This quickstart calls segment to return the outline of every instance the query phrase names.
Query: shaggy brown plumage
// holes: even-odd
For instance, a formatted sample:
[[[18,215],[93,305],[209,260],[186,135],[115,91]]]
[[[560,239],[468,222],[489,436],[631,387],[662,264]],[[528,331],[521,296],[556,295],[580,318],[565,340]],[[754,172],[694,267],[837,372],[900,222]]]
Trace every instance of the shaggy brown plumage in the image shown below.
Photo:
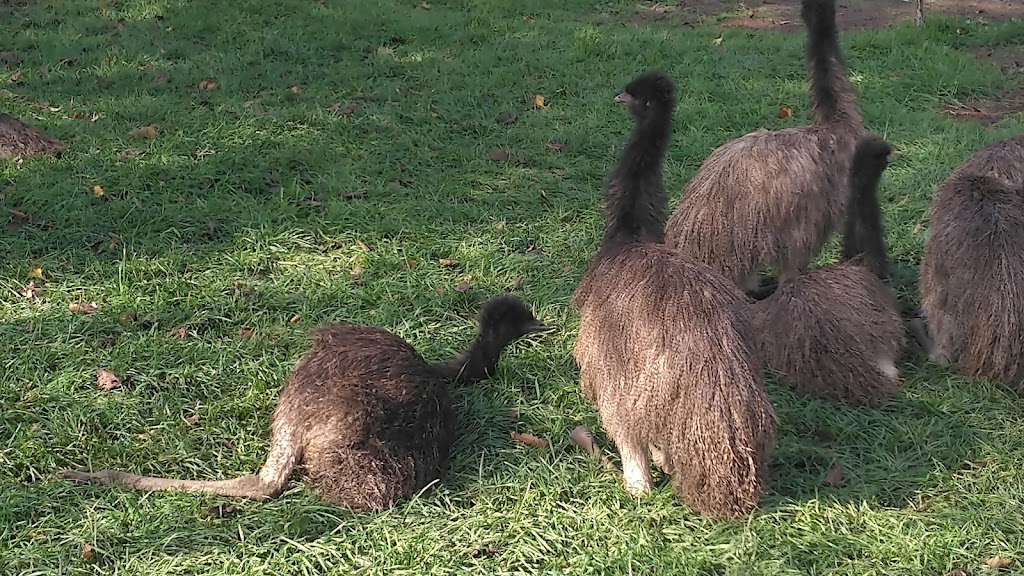
[[[986,146],[954,171],[938,189],[930,209],[930,229],[921,266],[920,291],[922,307],[931,341],[926,344],[931,360],[944,364],[955,363],[962,375],[1003,382],[1024,393],[1024,136],[1017,136]]]
[[[505,295],[489,299],[480,311],[477,337],[464,354],[445,363],[429,364],[403,339],[379,327],[338,324],[317,330],[315,344],[295,368],[281,394],[273,416],[270,453],[259,474],[221,481],[197,481],[147,477],[111,470],[89,473],[61,471],[64,478],[145,490],[186,490],[263,500],[279,495],[296,466],[302,466],[315,489],[327,500],[356,511],[383,510],[427,486],[443,474],[455,435],[456,419],[447,385],[454,380],[472,384],[495,373],[503,347],[527,333],[549,330],[515,296]]]
[[[675,96],[673,83],[659,72],[648,72],[634,79],[616,100],[626,103],[635,118],[636,127],[610,178],[606,191],[606,231],[600,250],[588,264],[573,299],[581,314],[579,335],[573,353],[579,365],[582,392],[598,408],[603,426],[621,453],[625,489],[633,495],[648,494],[652,488],[649,459],[672,477],[677,495],[693,509],[710,517],[737,517],[747,514],[757,505],[768,458],[774,444],[775,416],[763,386],[761,369],[756,358],[743,295],[722,276],[706,265],[686,260],[658,242],[663,233],[666,197],[662,176],[663,157],[670,139]]]
[[[65,148],[65,144],[34,127],[22,121],[7,114],[0,113],[0,158],[47,156],[59,155]]]
[[[864,128],[837,38],[834,0],[803,0],[802,16],[808,31],[807,60],[815,125],[774,131],[759,130],[728,142],[711,153],[688,184],[667,226],[666,243],[686,256],[712,266],[745,290],[755,290],[760,266],[776,266],[782,278],[791,277],[808,266],[844,218],[849,191],[849,175],[854,147]]]
[[[859,142],[853,159],[851,222],[844,237],[844,262],[803,272],[794,278],[781,281],[773,295],[753,305],[753,319],[762,359],[777,372],[779,381],[802,394],[829,401],[854,405],[878,405],[899,389],[900,383],[897,362],[905,345],[904,329],[894,295],[884,282],[888,269],[880,212],[877,208],[876,190],[887,163],[890,145],[870,134]]]

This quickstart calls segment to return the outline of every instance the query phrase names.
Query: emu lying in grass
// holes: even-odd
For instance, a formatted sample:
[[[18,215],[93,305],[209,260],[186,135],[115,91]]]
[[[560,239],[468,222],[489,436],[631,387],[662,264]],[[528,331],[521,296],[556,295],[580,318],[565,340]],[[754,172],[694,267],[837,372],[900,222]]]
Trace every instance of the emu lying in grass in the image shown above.
[[[953,172],[938,189],[930,209],[930,229],[921,265],[920,294],[926,325],[926,348],[931,359],[940,364],[956,364],[958,371],[965,376],[1000,381],[1024,393],[1024,136],[1017,136],[985,146]]]
[[[65,144],[34,127],[22,121],[7,114],[0,113],[0,159],[19,157],[55,156],[60,154],[65,148]]]
[[[422,489],[442,476],[455,435],[456,419],[448,389],[449,382],[475,383],[494,374],[503,348],[525,334],[549,330],[515,296],[505,295],[487,300],[479,314],[477,338],[462,355],[443,363],[429,364],[405,340],[379,327],[339,324],[318,329],[315,344],[295,368],[281,394],[273,416],[270,453],[259,474],[221,481],[201,481],[148,477],[112,470],[89,473],[63,470],[60,474],[65,478],[143,490],[183,490],[262,500],[278,496],[296,467],[302,466],[315,489],[328,501],[358,511],[383,510]]]
[[[886,166],[891,147],[879,138],[869,135],[858,143],[853,160],[852,199],[849,222],[844,239],[844,262],[806,271],[793,278],[781,281],[773,295],[753,305],[753,319],[762,359],[777,372],[780,383],[792,387],[799,393],[838,403],[873,406],[881,403],[899,389],[900,379],[896,364],[906,343],[903,325],[894,295],[884,281],[888,272],[881,215],[878,210],[877,187]]]
[[[606,229],[599,252],[588,264],[573,299],[581,314],[579,335],[573,352],[580,368],[581,389],[597,408],[603,425],[622,456],[624,488],[633,495],[648,494],[652,488],[649,459],[672,477],[677,495],[699,513],[718,518],[743,516],[756,508],[775,435],[775,415],[763,387],[761,367],[757,359],[743,294],[720,274],[704,264],[687,260],[662,244],[667,200],[662,175],[663,158],[670,139],[675,96],[673,83],[660,72],[647,72],[635,78],[615,100],[628,106],[637,124],[609,180],[605,197]]]
[[[849,194],[849,177],[854,147],[865,130],[837,38],[834,0],[802,0],[802,17],[807,29],[807,61],[815,125],[772,131],[759,130],[728,142],[711,153],[687,185],[677,207],[668,222],[666,236],[668,246],[693,259],[710,265],[745,290],[756,290],[760,266],[772,266],[780,271],[781,281],[794,276],[809,265],[844,218]]]

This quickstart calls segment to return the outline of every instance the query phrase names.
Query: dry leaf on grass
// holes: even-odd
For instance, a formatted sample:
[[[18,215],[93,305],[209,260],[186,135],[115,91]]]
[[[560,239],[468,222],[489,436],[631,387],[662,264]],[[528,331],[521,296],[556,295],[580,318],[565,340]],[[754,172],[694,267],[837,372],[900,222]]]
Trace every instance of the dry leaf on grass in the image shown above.
[[[130,311],[123,314],[120,319],[120,323],[123,325],[128,325],[138,321],[140,317],[138,313],[134,311]]]
[[[356,266],[351,269],[350,273],[352,277],[357,277],[361,275],[363,271],[362,267]]]
[[[173,338],[182,339],[186,338],[187,334],[187,329],[184,327],[176,327],[170,331],[168,335]]]
[[[200,81],[197,87],[201,90],[209,91],[215,89],[218,85],[217,80],[211,77],[207,77]]]
[[[471,287],[470,282],[460,282],[454,287],[457,292],[463,293],[467,292]]]
[[[35,285],[35,283],[30,281],[29,284],[24,287],[20,293],[21,296],[30,301],[36,300],[41,298],[44,291],[41,287]]]
[[[157,135],[159,128],[159,124],[151,124],[139,128],[133,131],[132,134],[135,138],[142,139],[147,139],[155,137]]]
[[[44,279],[43,270],[39,267],[34,267],[30,272],[30,276],[33,278],[40,279],[40,280]]]
[[[492,161],[498,162],[502,162],[507,160],[509,156],[509,151],[502,149],[497,149],[492,151],[489,156]]]
[[[238,333],[240,338],[244,339],[249,340],[253,339],[255,335],[254,329],[247,327],[240,327]]]
[[[784,106],[780,107],[777,114],[778,118],[787,118],[792,117],[793,112],[791,108]]]
[[[237,506],[233,504],[220,504],[204,511],[200,515],[201,519],[222,518],[227,518],[233,516],[237,510]]]
[[[365,252],[369,252],[372,250],[371,249],[366,243],[361,240],[357,239],[357,243],[360,248]]]
[[[88,544],[84,544],[82,550],[81,554],[83,559],[87,560],[91,560],[96,556],[95,551],[93,547]]]
[[[105,196],[105,192],[103,188],[99,185],[98,184],[93,186],[92,191],[95,197],[101,198]]]
[[[517,442],[536,448],[544,448],[547,446],[547,442],[543,439],[528,433],[511,432],[511,439]]]
[[[711,41],[712,44],[716,46],[720,46],[725,38],[723,36],[719,36]]]
[[[10,79],[8,80],[12,83],[18,83],[22,75],[22,73],[19,69],[18,71],[11,75]]]
[[[547,108],[550,106],[546,104],[545,97],[539,94],[534,96],[532,101],[534,109],[542,109]]]
[[[510,291],[514,291],[518,290],[521,286],[523,282],[524,278],[524,276],[518,276],[512,284],[510,288]]]
[[[831,486],[836,487],[841,483],[842,479],[842,471],[840,466],[837,464],[827,472],[826,476],[826,480]]]
[[[301,318],[301,313],[297,313],[289,319],[289,323],[293,324],[298,322]]]
[[[350,192],[342,194],[338,197],[344,200],[363,199],[368,197],[368,193],[364,190],[359,190],[361,191]]]
[[[518,115],[510,111],[506,111],[501,114],[498,119],[498,123],[505,125],[509,125],[515,123],[518,119]]]
[[[97,371],[97,387],[102,390],[110,390],[121,387],[122,383],[122,379],[106,369],[99,368]]]
[[[197,413],[189,417],[184,419],[187,424],[191,426],[196,425],[199,421],[201,416]]]
[[[439,260],[440,265],[448,267],[456,266],[460,263],[457,260],[445,258]]]
[[[547,147],[551,150],[557,153],[560,153],[562,149],[562,143],[556,140],[552,140],[547,143]]]
[[[343,105],[339,102],[327,108],[330,113],[339,113],[346,116],[350,116],[362,105],[358,102],[353,102]]]
[[[300,87],[296,85],[289,88],[289,91],[295,94],[297,94],[301,92],[301,87]]]
[[[998,555],[988,559],[984,563],[989,567],[995,569],[1001,569],[1010,567],[1013,563],[1013,559],[1002,557]]]
[[[162,75],[157,75],[153,77],[152,82],[155,85],[166,85],[168,81],[166,77]]]
[[[430,3],[425,2],[421,2],[418,7],[425,10],[429,10],[431,7]]]
[[[91,314],[97,312],[98,308],[95,302],[88,303],[82,302],[84,303],[73,303],[68,305],[69,311],[75,313]]]

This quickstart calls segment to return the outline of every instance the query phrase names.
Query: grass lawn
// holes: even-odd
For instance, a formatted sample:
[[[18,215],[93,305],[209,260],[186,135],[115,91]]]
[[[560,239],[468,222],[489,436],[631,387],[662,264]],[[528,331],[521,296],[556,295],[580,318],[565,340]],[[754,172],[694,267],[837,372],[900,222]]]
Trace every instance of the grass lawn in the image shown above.
[[[578,320],[569,297],[602,232],[601,188],[631,123],[611,99],[632,76],[648,67],[661,67],[678,82],[680,100],[666,177],[674,197],[713,147],[751,130],[808,123],[802,34],[684,26],[672,20],[634,26],[636,5],[619,1],[317,1],[53,0],[0,8],[0,35],[22,63],[0,71],[0,109],[36,124],[70,145],[63,158],[0,164],[0,274],[0,568],[3,574],[235,575],[352,574],[767,574],[902,575],[987,574],[985,561],[996,554],[1016,561],[1004,573],[1024,573],[1024,419],[1019,397],[997,385],[960,378],[925,362],[916,349],[903,367],[905,392],[878,410],[836,408],[769,386],[781,424],[769,491],[748,521],[717,523],[701,519],[675,500],[663,479],[652,497],[634,501],[612,476],[567,443],[566,432],[583,422],[603,437],[595,411],[581,398],[571,351]],[[143,474],[215,479],[255,472],[268,451],[268,421],[279,389],[318,324],[341,320],[381,325],[406,338],[429,359],[451,356],[472,337],[478,304],[513,285],[541,319],[562,331],[514,344],[495,380],[456,392],[463,430],[444,484],[386,513],[358,516],[323,503],[297,479],[278,501],[258,503],[178,493],[148,494],[71,484],[53,477],[58,468],[120,468]],[[977,59],[980,47],[1024,46],[1024,24],[934,18],[925,26],[849,32],[841,39],[868,126],[898,149],[880,191],[901,294],[915,300],[917,267],[927,231],[925,212],[936,184],[981,145],[1024,130],[1020,113],[989,126],[953,119],[944,108],[999,96],[1014,80],[994,63]],[[512,430],[550,438],[544,451],[510,441]],[[118,390],[97,388],[99,367],[125,379]],[[95,302],[96,313],[72,312],[68,305]],[[23,296],[29,282],[46,292]]]

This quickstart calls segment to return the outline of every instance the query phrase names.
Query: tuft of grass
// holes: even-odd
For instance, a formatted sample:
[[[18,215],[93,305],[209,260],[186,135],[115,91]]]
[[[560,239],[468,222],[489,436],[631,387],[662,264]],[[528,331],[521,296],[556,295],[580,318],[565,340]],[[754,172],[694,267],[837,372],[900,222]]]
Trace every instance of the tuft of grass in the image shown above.
[[[831,407],[771,387],[781,426],[769,491],[760,510],[745,522],[709,523],[674,500],[664,478],[653,497],[636,502],[599,466],[573,450],[564,437],[579,422],[600,430],[596,415],[579,394],[571,351],[577,320],[569,295],[601,235],[600,190],[630,123],[610,99],[642,68],[661,67],[680,83],[677,129],[665,177],[678,191],[713,147],[756,128],[779,128],[809,121],[800,35],[725,31],[721,45],[712,45],[718,30],[594,24],[597,9],[613,13],[623,3],[458,1],[378,2],[240,0],[200,5],[182,0],[25,2],[0,19],[0,33],[21,59],[20,69],[0,71],[0,106],[71,144],[63,158],[0,165],[1,206],[33,216],[14,220],[0,234],[0,412],[0,564],[8,574],[533,574],[942,574],[961,568],[977,573],[990,555],[1020,557],[1024,473],[1020,400],[996,384],[968,381],[912,356],[904,366],[906,392],[877,411]],[[324,504],[297,481],[279,501],[238,504],[232,516],[207,518],[205,512],[225,499],[177,493],[145,494],[64,483],[52,475],[59,468],[115,467],[148,474],[216,479],[257,471],[268,448],[268,422],[279,388],[318,324],[341,320],[384,325],[433,359],[453,354],[471,338],[476,307],[520,278],[521,296],[561,332],[515,344],[495,380],[457,392],[462,431],[446,481],[386,513],[358,516]],[[941,112],[943,103],[996,96],[1009,80],[995,67],[970,56],[975,45],[1022,43],[1022,22],[994,25],[933,19],[929,25],[844,35],[842,40],[867,123],[899,151],[882,184],[888,239],[906,293],[913,295],[933,187],[979,146],[1024,129],[1019,113],[990,128],[955,122]],[[514,429],[550,437],[547,453],[510,442]],[[96,368],[108,369],[127,381],[118,391],[96,389]],[[18,295],[31,280],[46,290],[40,301]],[[72,314],[69,303],[97,302],[96,314]],[[844,480],[832,488],[824,475],[837,465]],[[158,124],[156,137],[138,140],[132,132]],[[532,109],[534,94],[545,95],[549,107]],[[792,107],[793,119],[776,118],[779,106]],[[489,158],[496,148],[509,151],[505,162]]]

